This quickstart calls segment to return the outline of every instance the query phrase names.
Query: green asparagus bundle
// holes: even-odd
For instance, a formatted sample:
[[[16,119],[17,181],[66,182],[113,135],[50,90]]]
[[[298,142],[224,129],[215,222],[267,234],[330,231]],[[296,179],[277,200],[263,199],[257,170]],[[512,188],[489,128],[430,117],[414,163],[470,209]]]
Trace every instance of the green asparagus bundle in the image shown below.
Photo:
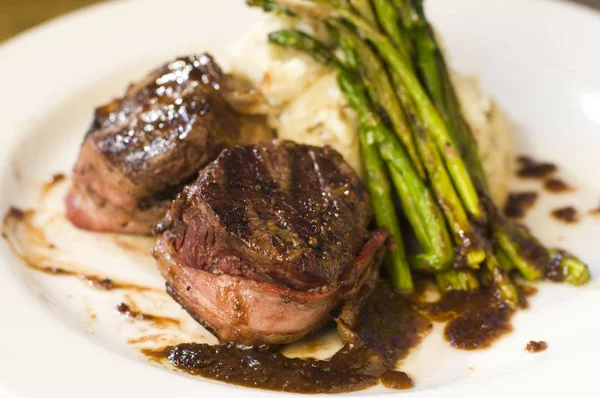
[[[390,230],[392,248],[386,259],[387,275],[396,288],[408,291],[413,289],[412,272],[433,274],[441,290],[476,290],[483,284],[490,285],[497,296],[509,305],[517,305],[518,293],[510,274],[518,273],[527,280],[540,280],[552,267],[553,279],[581,285],[589,279],[588,267],[575,257],[544,247],[528,230],[506,218],[489,198],[488,187],[474,137],[462,113],[447,66],[424,12],[421,0],[246,0],[249,5],[262,7],[265,11],[285,13],[325,24],[343,54],[299,30],[284,30],[270,33],[269,41],[280,46],[293,47],[310,55],[318,61],[338,70],[338,85],[358,115],[360,146],[377,224]],[[394,205],[396,196],[418,247],[407,253],[402,226]]]

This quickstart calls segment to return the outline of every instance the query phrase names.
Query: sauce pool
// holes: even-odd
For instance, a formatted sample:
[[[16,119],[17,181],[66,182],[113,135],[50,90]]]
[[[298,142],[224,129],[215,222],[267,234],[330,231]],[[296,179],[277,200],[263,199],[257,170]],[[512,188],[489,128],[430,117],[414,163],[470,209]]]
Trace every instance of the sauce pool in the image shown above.
[[[416,307],[433,320],[440,322],[447,322],[444,331],[445,338],[454,349],[473,350],[488,348],[498,339],[512,330],[511,319],[516,311],[501,302],[490,292],[486,290],[472,292],[449,292],[443,295],[439,301],[432,303],[416,303]],[[523,294],[521,304],[524,308],[527,304]]]
[[[169,361],[175,367],[188,373],[243,386],[279,391],[299,393],[339,393],[361,390],[375,385],[381,381],[384,385],[396,389],[412,389],[413,383],[409,376],[395,370],[398,360],[405,358],[411,349],[419,344],[432,327],[431,322],[408,305],[400,294],[395,291],[385,282],[380,282],[358,315],[358,320],[353,330],[358,340],[347,344],[328,360],[289,358],[280,353],[278,347],[266,346],[245,347],[232,344],[212,345],[192,343],[169,347],[159,351],[144,351],[147,356]]]

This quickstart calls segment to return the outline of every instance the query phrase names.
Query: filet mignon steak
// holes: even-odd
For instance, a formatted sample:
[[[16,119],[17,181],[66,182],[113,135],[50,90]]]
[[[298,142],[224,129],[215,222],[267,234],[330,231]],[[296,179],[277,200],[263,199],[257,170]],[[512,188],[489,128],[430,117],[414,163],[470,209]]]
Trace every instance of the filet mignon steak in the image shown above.
[[[254,145],[227,148],[201,172],[196,182],[187,186],[174,202],[162,226],[163,234],[154,250],[162,274],[166,279],[169,293],[196,319],[212,330],[222,340],[251,344],[264,343],[287,343],[318,329],[330,320],[332,311],[358,292],[365,282],[376,277],[388,233],[381,230],[371,234],[366,230],[372,216],[368,195],[355,173],[336,150],[296,144],[288,141],[275,140]]]
[[[252,140],[243,134],[248,131],[257,136],[257,129],[268,130],[254,117],[239,115],[230,105],[221,87],[227,79],[210,56],[204,55],[178,58],[151,73],[142,81],[130,86],[124,96],[96,110],[93,123],[84,140],[74,170],[73,183],[67,198],[67,216],[74,225],[81,228],[101,231],[150,233],[166,213],[171,201],[186,183],[194,180],[199,170],[218,155],[223,148]]]

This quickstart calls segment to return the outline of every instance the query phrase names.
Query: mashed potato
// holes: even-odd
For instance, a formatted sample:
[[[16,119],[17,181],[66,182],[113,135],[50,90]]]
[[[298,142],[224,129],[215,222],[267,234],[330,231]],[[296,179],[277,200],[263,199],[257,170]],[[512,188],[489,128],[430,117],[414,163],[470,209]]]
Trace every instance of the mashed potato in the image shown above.
[[[309,56],[295,50],[269,44],[267,38],[268,34],[274,31],[285,29],[299,29],[311,34],[324,41],[329,41],[327,33],[319,28],[320,24],[312,25],[296,18],[282,15],[265,14],[260,22],[255,26],[238,42],[233,45],[230,50],[230,67],[232,72],[246,77],[258,87],[267,98],[272,106],[280,108],[303,93],[318,77],[326,73],[327,68],[315,61]]]
[[[486,176],[490,186],[490,194],[496,203],[502,205],[507,198],[508,190],[507,184],[511,174],[514,154],[513,149],[513,137],[509,121],[502,109],[496,104],[492,98],[482,93],[478,79],[473,76],[462,76],[455,73],[452,77],[465,117],[472,130],[478,145],[478,149]]]
[[[312,25],[285,16],[265,15],[263,20],[231,48],[230,71],[247,77],[261,90],[275,110],[270,119],[270,126],[277,130],[278,137],[313,145],[330,145],[341,153],[349,164],[362,176],[362,169],[357,133],[357,115],[349,106],[336,81],[336,73],[318,63],[311,58],[295,50],[281,48],[268,43],[267,34],[277,30],[291,28],[301,29],[316,36],[325,41],[329,40],[326,33]],[[482,93],[477,79],[454,74],[453,80],[467,120],[473,130],[487,177],[490,182],[491,195],[498,204],[505,200],[512,156],[512,142],[509,124],[504,114],[491,98]]]

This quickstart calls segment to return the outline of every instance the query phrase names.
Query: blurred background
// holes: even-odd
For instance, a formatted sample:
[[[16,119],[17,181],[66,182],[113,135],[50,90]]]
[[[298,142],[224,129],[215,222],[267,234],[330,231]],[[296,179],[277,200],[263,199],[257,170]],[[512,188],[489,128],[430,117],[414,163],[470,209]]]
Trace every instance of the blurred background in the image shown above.
[[[47,20],[76,9],[81,8],[94,3],[98,3],[107,0],[0,0],[0,42],[5,40],[29,28]],[[567,0],[584,4],[600,10],[600,0]]]

